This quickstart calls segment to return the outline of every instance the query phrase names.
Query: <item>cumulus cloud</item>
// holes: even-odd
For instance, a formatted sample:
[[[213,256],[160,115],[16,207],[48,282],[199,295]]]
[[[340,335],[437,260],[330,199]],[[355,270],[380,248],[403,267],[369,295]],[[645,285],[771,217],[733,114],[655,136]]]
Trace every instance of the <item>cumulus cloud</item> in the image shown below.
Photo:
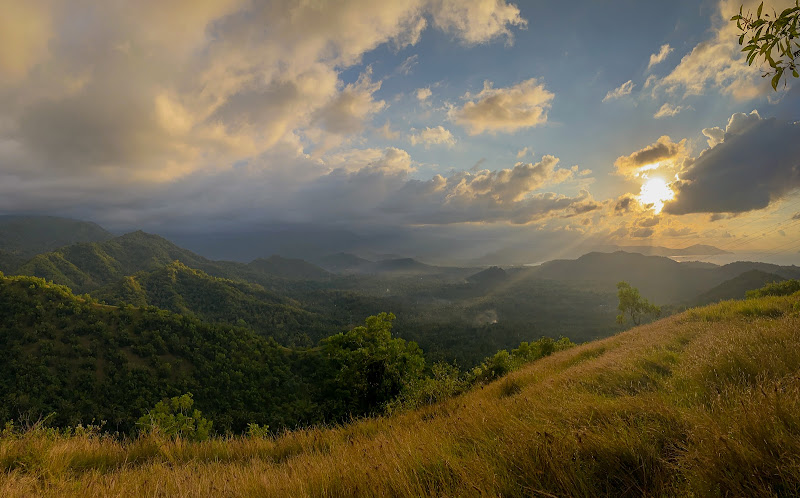
[[[520,159],[526,156],[529,152],[529,148],[527,147],[523,147],[523,148],[517,151],[516,156],[519,160]]]
[[[397,48],[415,44],[429,22],[467,44],[510,38],[512,28],[525,26],[517,8],[502,1],[468,0],[464,2],[413,0],[378,2],[367,0],[301,3],[288,1],[250,2],[245,0],[106,2],[69,3],[44,0],[3,6],[0,31],[0,173],[15,174],[19,185],[30,189],[36,176],[43,184],[54,177],[66,181],[80,175],[84,182],[130,182],[143,184],[172,182],[190,175],[229,170],[237,163],[256,161],[274,148],[313,150],[353,139],[387,104],[375,96],[383,82],[373,79],[367,70],[357,82],[342,81],[342,72],[361,62],[366,53],[386,43]],[[82,19],[79,35],[72,20]],[[277,171],[280,162],[262,166]],[[406,67],[418,60],[412,56]]]
[[[641,149],[627,156],[621,156],[615,161],[614,165],[618,174],[633,177],[640,176],[648,171],[657,170],[662,171],[679,167],[686,155],[686,139],[679,142],[673,142],[669,136],[662,136],[656,142]]]
[[[499,132],[511,132],[540,125],[547,121],[547,111],[555,95],[544,88],[544,84],[533,78],[506,88],[494,88],[491,82],[484,82],[484,88],[476,95],[466,94],[464,98],[468,100],[463,107],[452,109],[449,114],[451,119],[456,123],[466,128],[470,135],[476,135],[486,132],[494,133]]]
[[[604,98],[603,97],[603,102],[618,99],[624,96],[630,95],[635,85],[630,79],[618,87],[608,92]]]
[[[366,119],[383,109],[386,105],[383,100],[375,101],[373,95],[381,86],[381,82],[372,82],[369,71],[362,75],[356,83],[346,85],[342,91],[331,101],[317,112],[317,118],[319,122],[326,130],[339,134],[351,134],[360,132]]]
[[[664,212],[674,214],[701,213],[739,213],[767,207],[770,203],[781,199],[800,186],[800,124],[783,122],[774,118],[762,119],[754,110],[751,114],[736,113],[730,119],[723,135],[719,137],[717,131],[706,132],[706,136],[713,137],[713,145],[701,153],[680,176],[680,180],[670,185],[676,194],[674,200],[665,204]]]
[[[432,5],[432,15],[434,24],[446,31],[454,34],[466,44],[471,45],[485,43],[498,38],[505,38],[507,43],[511,43],[513,36],[509,27],[514,26],[523,28],[527,26],[527,21],[520,16],[520,11],[515,5],[509,4],[504,0],[433,0]]]
[[[664,61],[667,57],[674,49],[668,44],[663,44],[658,52],[651,55],[649,61],[647,68],[649,70],[654,66]]]
[[[428,147],[432,145],[440,145],[453,146],[456,142],[456,141],[451,132],[440,125],[434,128],[427,127],[422,130],[412,130],[412,134],[408,137],[412,145],[422,144]]]
[[[432,93],[431,89],[428,87],[423,87],[425,88],[420,88],[416,90],[416,98],[420,101],[425,101],[429,99],[431,97]]]
[[[718,9],[712,20],[713,30],[710,38],[701,42],[692,49],[668,75],[658,81],[654,88],[673,94],[679,94],[685,96],[700,95],[711,89],[730,95],[739,100],[747,100],[772,92],[768,81],[760,77],[760,72],[757,65],[748,66],[738,43],[739,32],[735,24],[730,22],[730,17],[738,13],[742,2],[738,0],[719,0]],[[779,12],[784,8],[795,5],[793,1],[785,0],[776,0],[764,2],[764,12],[771,12],[773,8]],[[758,6],[759,0],[746,0],[744,4],[744,10],[755,10]]]
[[[690,110],[693,108],[690,106],[676,106],[669,103],[664,103],[654,115],[654,119],[658,119],[666,117],[672,117],[678,114],[682,111],[686,110]]]

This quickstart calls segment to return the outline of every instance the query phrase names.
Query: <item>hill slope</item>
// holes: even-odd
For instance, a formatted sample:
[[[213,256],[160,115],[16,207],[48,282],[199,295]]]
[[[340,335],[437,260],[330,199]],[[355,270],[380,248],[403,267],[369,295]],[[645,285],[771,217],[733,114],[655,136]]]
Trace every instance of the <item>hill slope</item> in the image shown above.
[[[95,223],[64,218],[47,216],[16,216],[6,215],[0,217],[0,251],[11,253],[24,258],[29,258],[37,254],[53,250],[59,247],[71,244],[86,242],[100,242],[113,238],[111,234]]]
[[[765,272],[758,270],[750,270],[722,283],[697,297],[693,301],[693,305],[703,305],[723,300],[732,299],[740,299],[744,298],[747,291],[751,290],[758,289],[769,283],[778,282],[785,280],[784,278],[774,274]]]
[[[91,293],[93,297],[112,305],[154,306],[177,313],[194,315],[206,321],[245,325],[264,336],[268,336],[285,345],[302,346],[314,345],[320,339],[338,331],[337,327],[318,314],[307,311],[297,302],[253,284],[214,277],[176,261],[151,272],[140,272]]]
[[[61,285],[65,285],[77,292],[86,292],[114,282],[124,277],[142,271],[154,270],[177,260],[193,268],[212,271],[216,268],[211,261],[179,247],[159,236],[137,231],[99,243],[89,243],[67,246],[52,252],[38,255],[18,268],[18,273],[47,279]]]
[[[122,444],[84,436],[54,438],[31,433],[21,439],[0,438],[0,449],[7,474],[4,490],[8,496],[42,495],[61,496],[79,489],[83,496],[131,496],[161,494],[203,495],[211,490],[226,496],[643,496],[798,496],[800,487],[800,363],[800,295],[724,303],[687,312],[598,341],[555,354],[486,387],[428,408],[384,418],[363,420],[339,428],[298,430],[273,439],[249,438],[217,440],[198,444],[135,441]]]

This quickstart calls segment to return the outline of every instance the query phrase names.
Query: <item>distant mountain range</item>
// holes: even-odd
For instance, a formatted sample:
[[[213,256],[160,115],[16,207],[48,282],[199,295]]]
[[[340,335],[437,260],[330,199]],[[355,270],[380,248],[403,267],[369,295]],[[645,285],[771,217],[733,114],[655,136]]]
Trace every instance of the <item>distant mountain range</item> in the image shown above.
[[[729,252],[710,245],[695,244],[684,248],[670,248],[659,246],[614,246],[610,252],[614,252],[618,250],[646,255],[671,257],[674,256],[707,256],[725,254],[732,254]]]
[[[531,276],[565,282],[569,282],[590,288],[603,289],[613,289],[617,282],[625,280],[640,290],[643,296],[659,304],[680,303],[692,303],[695,297],[710,290],[726,281],[752,270],[773,274],[785,279],[800,278],[800,266],[781,266],[756,262],[737,262],[722,266],[706,264],[680,263],[665,257],[644,255],[619,251],[612,253],[595,252],[586,254],[575,260],[556,260],[531,268]]]

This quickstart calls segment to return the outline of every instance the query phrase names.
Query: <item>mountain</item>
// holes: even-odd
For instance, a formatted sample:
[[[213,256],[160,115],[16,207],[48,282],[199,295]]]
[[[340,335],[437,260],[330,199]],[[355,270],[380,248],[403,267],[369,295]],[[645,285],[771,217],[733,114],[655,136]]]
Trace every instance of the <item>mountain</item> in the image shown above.
[[[110,239],[114,236],[95,223],[50,216],[32,216],[2,215],[0,219],[0,251],[24,258],[29,258],[37,254],[47,252],[66,245],[87,242],[102,242]]]
[[[67,246],[51,252],[38,255],[19,267],[16,273],[44,278],[58,284],[65,285],[77,292],[86,292],[115,282],[126,276],[142,271],[155,270],[176,260],[180,261],[188,266],[213,273],[217,268],[211,261],[179,247],[159,236],[138,231],[98,243],[84,243]]]
[[[509,277],[505,270],[496,266],[489,267],[491,268],[486,269],[467,277],[466,281],[482,286],[491,286],[507,281]]]
[[[707,256],[725,254],[731,253],[713,246],[700,244],[695,244],[684,248],[670,248],[658,246],[615,246],[616,250],[647,255],[670,257],[675,256]]]
[[[297,280],[327,280],[332,276],[329,272],[313,264],[301,259],[293,259],[274,255],[266,259],[260,258],[255,260],[248,264],[251,269],[257,272],[283,278]]]
[[[696,297],[693,301],[693,305],[702,305],[724,300],[744,298],[747,291],[761,288],[769,283],[778,282],[782,281],[786,279],[778,275],[757,270],[749,270],[723,283]]]
[[[154,271],[140,272],[92,292],[93,297],[112,305],[154,306],[177,313],[195,316],[209,322],[220,322],[245,326],[264,336],[271,337],[282,344],[290,346],[312,346],[320,339],[340,330],[329,318],[305,310],[300,303],[253,284],[214,277],[176,261]]]
[[[214,490],[226,495],[296,496],[621,496],[697,497],[732,496],[798,496],[800,469],[792,455],[800,455],[800,336],[797,329],[797,296],[716,305],[692,310],[597,341],[557,352],[498,379],[453,397],[451,384],[459,382],[447,369],[440,369],[439,380],[427,383],[430,399],[420,408],[387,416],[359,419],[343,425],[276,433],[273,437],[221,437],[205,443],[148,438],[118,440],[91,435],[55,436],[44,430],[0,439],[5,488],[17,496],[65,496],[79,489],[84,496],[157,496],[176,488],[200,496]],[[239,393],[232,391],[219,395],[233,399]],[[197,407],[213,420],[198,398]]]
[[[358,273],[362,267],[363,268],[374,263],[374,262],[352,254],[339,252],[341,253],[332,254],[319,258],[318,262],[322,268],[335,273],[349,273],[353,272]]]
[[[705,291],[724,280],[714,274],[715,269],[702,269],[687,267],[666,257],[645,255],[620,251],[612,253],[595,252],[586,254],[575,260],[555,260],[531,269],[532,274],[537,277],[586,286],[594,289],[616,292],[616,284],[620,281],[626,281],[638,289],[644,297],[658,304],[664,304],[680,302],[688,296],[694,296]]]
[[[753,262],[744,262],[740,261],[721,266],[715,271],[723,278],[729,279],[749,271],[754,270],[777,275],[785,279],[800,279],[800,267],[794,266],[781,266],[769,263]]]

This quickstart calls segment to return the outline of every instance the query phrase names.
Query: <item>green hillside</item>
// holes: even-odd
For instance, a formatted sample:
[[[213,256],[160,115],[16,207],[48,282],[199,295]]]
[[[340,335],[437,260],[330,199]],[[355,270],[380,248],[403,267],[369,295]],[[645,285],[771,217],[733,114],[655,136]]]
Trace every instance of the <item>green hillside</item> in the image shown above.
[[[0,251],[13,254],[23,258],[28,258],[67,245],[86,242],[101,242],[110,239],[114,236],[95,223],[50,216],[30,216],[6,215],[0,217]]]
[[[68,287],[77,292],[86,292],[115,282],[123,277],[132,275],[137,272],[155,270],[177,260],[193,268],[213,271],[214,267],[212,262],[187,250],[180,248],[159,236],[137,231],[104,242],[77,244],[36,256],[17,269],[18,274],[40,277]]]
[[[776,274],[769,273],[759,270],[749,270],[721,284],[702,294],[693,300],[693,305],[703,305],[723,300],[734,299],[740,299],[744,297],[748,291],[761,288],[769,283],[784,281],[786,279]]]
[[[798,496],[800,485],[800,294],[719,303],[699,308],[595,342],[554,354],[499,380],[443,402],[387,417],[372,418],[337,427],[301,429],[273,437],[251,436],[215,439],[199,444],[153,437],[121,441],[90,434],[62,435],[40,430],[0,436],[0,463],[5,472],[4,492],[8,496],[63,496],[80,492],[81,496],[204,495],[211,493],[228,496],[721,496]]]
[[[0,251],[0,272],[11,274],[16,272],[17,268],[24,262],[23,258],[14,254],[8,252]]]
[[[320,314],[305,311],[298,302],[264,289],[259,285],[213,277],[199,270],[191,269],[178,260],[151,272],[140,272],[92,292],[92,296],[103,302],[114,305],[154,306],[177,313],[197,316],[206,321],[236,324],[250,328],[261,335],[268,336],[285,345],[310,346],[341,328]]]

